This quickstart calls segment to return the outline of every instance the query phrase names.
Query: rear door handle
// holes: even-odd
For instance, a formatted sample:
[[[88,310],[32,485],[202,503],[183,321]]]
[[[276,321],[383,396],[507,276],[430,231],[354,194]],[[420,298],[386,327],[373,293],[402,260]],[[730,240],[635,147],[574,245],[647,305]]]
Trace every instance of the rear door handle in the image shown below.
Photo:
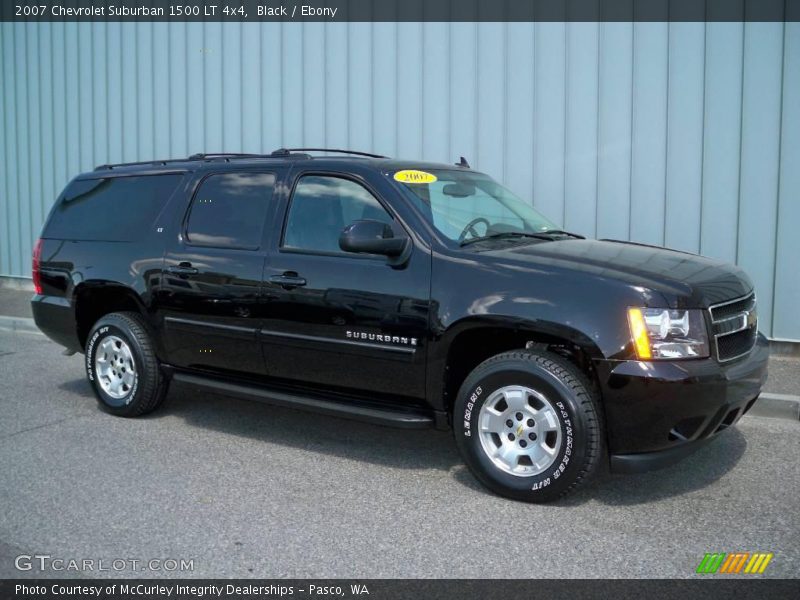
[[[305,286],[307,282],[305,278],[298,276],[296,273],[288,272],[281,275],[274,275],[269,278],[270,283],[282,286],[286,289]]]
[[[167,271],[174,274],[183,275],[195,274],[200,273],[198,269],[191,266],[191,263],[183,262],[177,265],[172,265],[167,268]]]

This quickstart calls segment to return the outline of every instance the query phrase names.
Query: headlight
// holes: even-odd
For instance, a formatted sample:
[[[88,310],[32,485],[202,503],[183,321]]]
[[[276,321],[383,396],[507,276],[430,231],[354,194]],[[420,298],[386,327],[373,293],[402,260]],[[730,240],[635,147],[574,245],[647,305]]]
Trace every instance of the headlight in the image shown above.
[[[700,358],[709,356],[709,344],[702,310],[678,310],[647,308],[628,308],[628,317],[632,338],[637,356],[640,360]]]

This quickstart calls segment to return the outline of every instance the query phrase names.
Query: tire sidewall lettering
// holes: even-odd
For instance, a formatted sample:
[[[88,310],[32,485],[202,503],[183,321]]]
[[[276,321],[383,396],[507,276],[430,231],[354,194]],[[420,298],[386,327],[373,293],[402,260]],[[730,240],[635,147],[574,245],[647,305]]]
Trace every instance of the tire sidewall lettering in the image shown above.
[[[86,367],[88,379],[93,382],[95,382],[94,366],[94,361],[95,347],[98,340],[109,331],[109,326],[104,326],[97,329],[90,338],[85,355],[86,361]]]
[[[130,335],[126,332],[118,327],[113,325],[103,325],[96,330],[92,335],[87,345],[86,354],[86,369],[88,379],[103,398],[107,397],[99,384],[94,369],[94,363],[98,342],[109,334],[113,334],[118,336],[125,340],[134,356],[138,371],[142,359],[135,344]],[[131,390],[125,398],[124,403],[125,407],[135,399],[141,379],[137,373]],[[113,404],[106,402],[113,406]]]
[[[480,398],[483,392],[482,386],[478,384],[472,392],[465,406],[463,418],[463,433],[465,437],[472,437],[472,417],[474,410],[476,404]]]
[[[572,458],[574,450],[574,432],[572,419],[563,401],[555,401],[555,405],[559,413],[559,420],[561,425],[563,440],[564,450],[561,461],[555,468],[553,472],[553,479],[556,480],[564,473]],[[535,486],[531,489],[537,489]]]
[[[497,389],[510,383],[508,371],[488,374],[469,388],[467,400],[464,404],[464,409],[459,420],[459,432],[476,459],[485,466],[493,478],[505,485],[520,490],[538,491],[553,486],[576,461],[576,417],[571,403],[567,401],[564,392],[545,378],[527,373],[522,373],[516,378],[512,375],[515,384],[524,385],[542,392],[554,407],[561,432],[562,444],[555,462],[542,473],[529,477],[521,477],[505,473],[493,465],[483,450],[477,432],[479,428],[479,414],[484,401]]]

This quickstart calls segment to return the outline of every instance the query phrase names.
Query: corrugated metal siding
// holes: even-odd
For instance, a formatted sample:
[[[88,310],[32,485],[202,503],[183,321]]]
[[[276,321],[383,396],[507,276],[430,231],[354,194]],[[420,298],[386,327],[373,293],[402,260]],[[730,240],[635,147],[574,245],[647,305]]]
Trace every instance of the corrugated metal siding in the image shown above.
[[[184,156],[200,151],[266,152],[280,146],[315,145],[370,150],[395,156],[451,162],[464,154],[475,167],[498,177],[556,222],[584,234],[662,244],[740,263],[755,280],[760,298],[762,330],[777,338],[800,340],[800,276],[800,23],[484,23],[290,23],[96,23],[2,23],[0,214],[0,275],[28,276],[31,245],[54,198],[69,178],[100,163]]]

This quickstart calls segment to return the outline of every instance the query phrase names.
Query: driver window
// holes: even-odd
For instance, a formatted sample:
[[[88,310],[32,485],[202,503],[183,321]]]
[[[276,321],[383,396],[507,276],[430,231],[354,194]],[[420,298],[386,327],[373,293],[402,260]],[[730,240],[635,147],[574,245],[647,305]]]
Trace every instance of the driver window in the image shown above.
[[[357,220],[369,219],[391,224],[392,218],[369,191],[359,184],[350,180],[331,176],[309,175],[301,178],[296,185],[291,201],[283,241],[283,248],[308,250],[324,253],[342,253],[339,247],[339,238],[344,227]]]

